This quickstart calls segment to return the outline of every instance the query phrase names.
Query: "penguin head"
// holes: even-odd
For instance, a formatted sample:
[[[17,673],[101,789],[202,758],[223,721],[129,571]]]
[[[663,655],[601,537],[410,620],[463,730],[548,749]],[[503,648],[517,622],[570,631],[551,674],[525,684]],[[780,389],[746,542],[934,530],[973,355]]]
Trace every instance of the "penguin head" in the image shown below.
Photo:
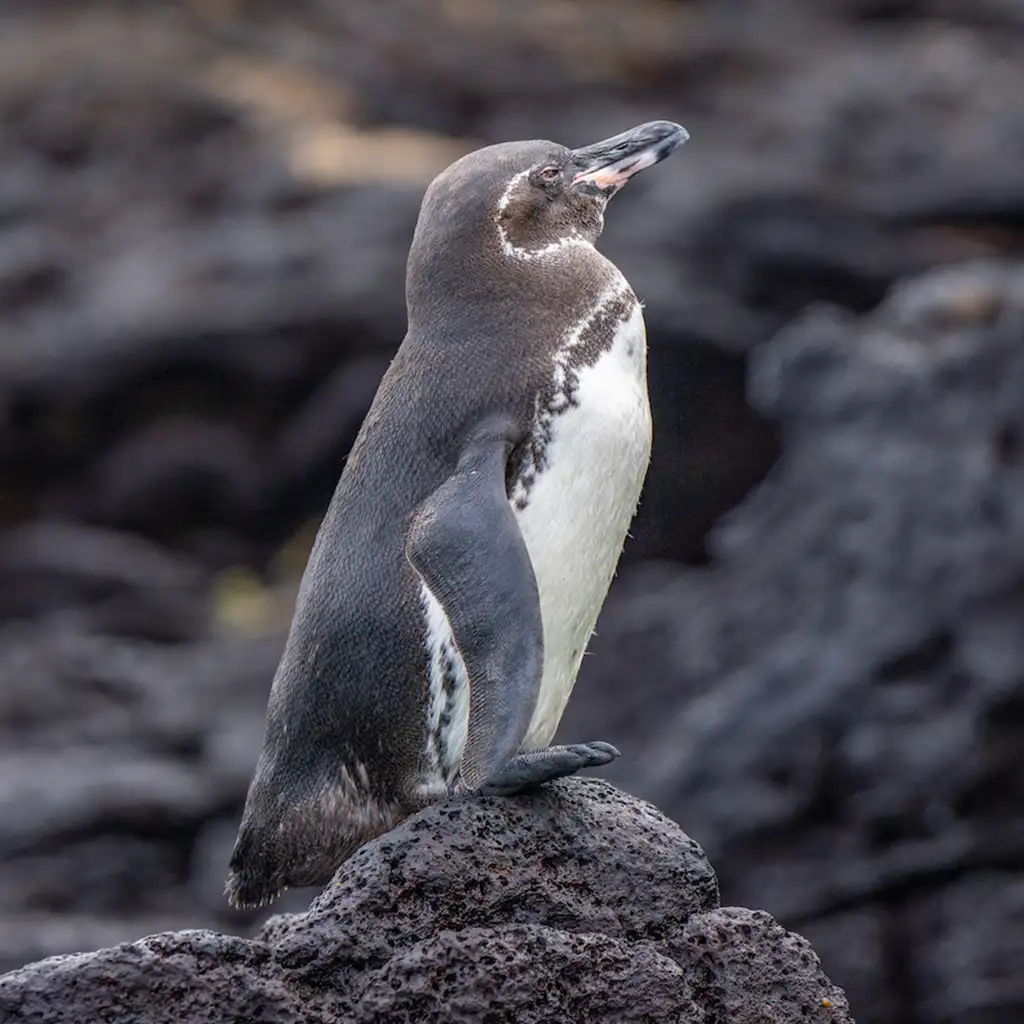
[[[688,132],[673,122],[654,120],[595,144],[573,149],[548,141],[527,141],[498,144],[467,154],[436,177],[425,194],[410,254],[407,294],[410,308],[431,291],[468,293],[473,290],[472,270],[486,267],[491,275],[475,275],[481,281],[532,267],[548,267],[563,256],[579,252],[580,245],[591,247],[601,233],[606,203],[637,173],[663,160],[687,140]]]
[[[623,188],[633,175],[661,161],[687,140],[688,133],[680,126],[667,120],[647,123],[595,144],[573,150],[551,143],[512,144],[522,146],[519,163],[526,164],[510,176],[497,202],[496,220],[503,250],[510,258],[537,258],[537,253],[552,252],[567,240],[581,239],[592,244],[602,232],[604,210],[610,198]]]

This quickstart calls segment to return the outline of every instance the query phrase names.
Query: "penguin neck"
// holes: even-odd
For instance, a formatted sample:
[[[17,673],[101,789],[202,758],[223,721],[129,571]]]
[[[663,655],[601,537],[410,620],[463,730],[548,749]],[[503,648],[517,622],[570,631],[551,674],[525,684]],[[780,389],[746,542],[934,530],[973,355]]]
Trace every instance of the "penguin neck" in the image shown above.
[[[583,235],[570,235],[535,246],[517,246],[516,241],[503,236],[496,228],[486,244],[464,248],[462,259],[452,259],[452,250],[439,247],[410,259],[406,288],[408,322],[411,333],[432,333],[456,308],[460,310],[462,322],[479,330],[500,331],[502,326],[522,324],[525,308],[536,310],[539,316],[562,315],[575,306],[591,306],[614,280],[624,280],[618,269]]]
[[[519,241],[512,236],[505,226],[498,223],[498,233],[502,252],[506,258],[516,263],[538,263],[552,267],[571,258],[580,251],[594,250],[593,243],[575,229],[571,229],[565,234],[553,240],[532,246]]]

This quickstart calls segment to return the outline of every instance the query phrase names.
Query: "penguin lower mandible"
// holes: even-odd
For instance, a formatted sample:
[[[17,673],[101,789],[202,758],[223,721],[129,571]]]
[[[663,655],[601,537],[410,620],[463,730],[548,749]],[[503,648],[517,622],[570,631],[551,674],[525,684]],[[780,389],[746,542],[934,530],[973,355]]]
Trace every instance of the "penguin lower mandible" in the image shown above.
[[[635,174],[667,157],[688,138],[680,125],[658,120],[579,150],[540,140],[490,146],[463,157],[438,176],[425,193],[409,256],[406,289],[409,329],[374,398],[320,528],[300,586],[293,621],[270,694],[265,737],[230,864],[226,895],[238,907],[264,904],[289,887],[323,884],[356,848],[423,806],[459,789],[510,795],[617,757],[618,750],[603,742],[548,747],[566,705],[638,504],[652,444],[641,304],[620,271],[595,248],[608,200]]]

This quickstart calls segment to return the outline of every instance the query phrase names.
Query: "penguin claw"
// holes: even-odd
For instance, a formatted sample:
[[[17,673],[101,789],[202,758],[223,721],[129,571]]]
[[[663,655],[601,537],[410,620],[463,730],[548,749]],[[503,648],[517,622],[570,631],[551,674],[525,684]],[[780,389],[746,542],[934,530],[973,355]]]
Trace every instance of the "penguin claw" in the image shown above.
[[[587,767],[594,767],[609,763],[621,756],[621,752],[612,744],[604,741],[593,741],[588,743],[572,745],[571,749],[579,751],[582,756],[588,756],[592,759],[588,762]]]

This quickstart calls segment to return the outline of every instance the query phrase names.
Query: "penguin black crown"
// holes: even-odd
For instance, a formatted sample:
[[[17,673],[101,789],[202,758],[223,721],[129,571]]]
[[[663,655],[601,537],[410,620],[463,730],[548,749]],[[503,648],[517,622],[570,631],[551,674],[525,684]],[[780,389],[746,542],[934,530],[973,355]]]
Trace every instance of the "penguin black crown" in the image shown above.
[[[514,794],[619,756],[608,742],[550,746],[610,584],[641,492],[652,444],[641,305],[620,271],[595,248],[608,201],[633,175],[667,157],[688,138],[680,125],[659,120],[575,151],[543,140],[485,147],[460,159],[437,177],[425,193],[407,265],[408,333],[384,377],[349,456],[309,557],[288,638],[270,693],[265,738],[231,860],[226,895],[235,907],[263,905],[288,887],[324,884],[352,851],[417,810],[456,791]]]

